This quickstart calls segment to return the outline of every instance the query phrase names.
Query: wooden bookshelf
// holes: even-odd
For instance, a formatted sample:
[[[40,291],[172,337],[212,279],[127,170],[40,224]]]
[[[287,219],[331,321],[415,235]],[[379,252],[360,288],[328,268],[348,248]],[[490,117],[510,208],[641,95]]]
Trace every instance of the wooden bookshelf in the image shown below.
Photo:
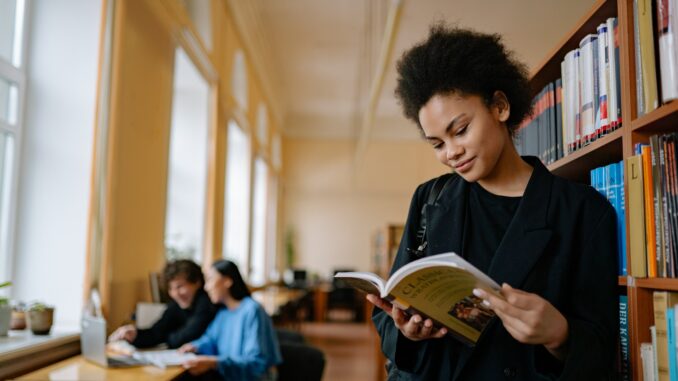
[[[678,101],[667,103],[644,115],[637,116],[636,104],[635,55],[633,23],[633,0],[598,0],[591,9],[555,47],[531,75],[531,84],[534,96],[549,83],[561,77],[560,66],[566,53],[576,48],[585,35],[596,32],[596,27],[610,17],[616,16],[618,20],[618,36],[620,47],[620,83],[623,126],[612,133],[593,142],[584,148],[564,157],[547,167],[555,174],[572,180],[589,183],[591,169],[617,162],[633,155],[633,145],[640,142],[646,143],[651,135],[678,131]],[[627,294],[628,301],[629,350],[632,380],[643,380],[640,353],[640,343],[651,341],[649,327],[654,324],[653,305],[653,292],[659,290],[678,292],[678,279],[656,278],[636,278],[621,276],[617,279],[621,295]],[[627,232],[629,220],[628,213],[630,208],[626,207]],[[625,191],[628,195],[628,189],[626,184]],[[658,50],[654,51],[658,59]],[[656,71],[659,77],[659,65]],[[627,257],[627,264],[632,262]]]

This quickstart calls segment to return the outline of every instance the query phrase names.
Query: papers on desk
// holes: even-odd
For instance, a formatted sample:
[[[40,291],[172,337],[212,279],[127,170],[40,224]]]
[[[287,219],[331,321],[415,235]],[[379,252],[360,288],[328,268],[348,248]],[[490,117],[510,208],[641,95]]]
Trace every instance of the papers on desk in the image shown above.
[[[195,353],[181,353],[176,350],[155,350],[153,351],[138,351],[134,352],[133,357],[148,364],[156,366],[163,369],[169,366],[177,366],[182,364],[187,361],[196,357]]]

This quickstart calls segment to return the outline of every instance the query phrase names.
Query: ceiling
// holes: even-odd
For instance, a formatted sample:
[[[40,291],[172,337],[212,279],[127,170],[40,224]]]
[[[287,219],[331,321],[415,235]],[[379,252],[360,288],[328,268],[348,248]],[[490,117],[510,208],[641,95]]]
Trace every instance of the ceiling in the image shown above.
[[[236,18],[252,46],[254,59],[260,61],[258,69],[266,71],[265,80],[277,104],[286,136],[325,138],[359,138],[361,119],[368,101],[369,88],[375,73],[391,0],[230,0],[231,8],[247,7],[247,17],[237,18],[244,11],[236,9]],[[375,122],[371,131],[371,139],[414,139],[418,137],[417,130],[403,118],[393,94],[395,86],[395,62],[405,50],[426,37],[430,23],[443,20],[481,31],[502,34],[506,44],[532,71],[592,7],[595,0],[403,0],[400,19],[395,37],[392,54],[386,67],[384,83],[375,114]]]

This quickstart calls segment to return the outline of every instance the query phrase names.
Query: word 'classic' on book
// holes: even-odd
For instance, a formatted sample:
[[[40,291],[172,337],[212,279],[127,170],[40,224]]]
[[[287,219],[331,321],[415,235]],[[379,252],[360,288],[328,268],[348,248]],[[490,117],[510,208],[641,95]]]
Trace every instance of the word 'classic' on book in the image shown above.
[[[437,327],[445,326],[452,336],[470,345],[474,345],[484,329],[495,315],[494,311],[483,305],[481,299],[473,295],[472,290],[476,287],[500,295],[500,286],[488,276],[454,253],[444,253],[423,258],[409,263],[399,269],[386,281],[374,273],[366,272],[340,272],[335,275],[347,284],[366,293],[378,295],[411,314],[419,314],[425,318],[430,318]]]

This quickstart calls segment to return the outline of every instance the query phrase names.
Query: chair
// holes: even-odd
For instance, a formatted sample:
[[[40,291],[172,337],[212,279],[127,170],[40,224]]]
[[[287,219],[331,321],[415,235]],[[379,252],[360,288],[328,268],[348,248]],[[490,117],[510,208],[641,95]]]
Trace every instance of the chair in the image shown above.
[[[332,288],[328,295],[327,306],[327,315],[330,320],[337,320],[333,318],[332,310],[339,310],[350,315],[349,320],[360,321],[362,318],[362,306],[361,299],[359,299],[355,289],[348,285],[342,280],[333,277],[332,282],[333,287]],[[346,272],[355,271],[352,269],[339,269],[334,271],[334,274],[341,272]]]
[[[305,340],[302,334],[296,331],[288,329],[280,328],[275,328],[275,332],[279,343],[285,343],[304,344]]]
[[[323,352],[316,348],[306,344],[287,342],[280,342],[280,347],[283,360],[282,364],[278,366],[278,381],[321,381],[325,365],[325,357]]]

